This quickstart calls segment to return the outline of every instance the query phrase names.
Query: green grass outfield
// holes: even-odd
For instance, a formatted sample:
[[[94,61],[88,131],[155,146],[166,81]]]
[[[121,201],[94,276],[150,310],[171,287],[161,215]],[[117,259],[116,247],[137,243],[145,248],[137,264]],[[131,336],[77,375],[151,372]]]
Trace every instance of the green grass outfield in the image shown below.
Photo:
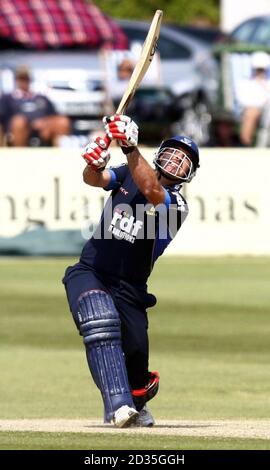
[[[160,370],[161,377],[160,393],[151,404],[151,410],[157,419],[168,420],[229,420],[270,418],[270,288],[270,258],[172,258],[168,257],[158,262],[149,284],[149,290],[158,294],[158,306],[149,310],[150,332],[151,368]],[[67,305],[61,279],[65,267],[75,261],[62,259],[0,258],[0,419],[45,418],[103,418],[100,397],[89,376],[81,340],[75,330]],[[121,434],[116,429],[116,435],[91,434],[22,432],[0,432],[0,449],[78,449],[87,448],[88,441],[93,449],[131,449],[135,447],[139,449],[244,449],[270,449],[270,440],[258,439],[143,435]]]
[[[88,450],[139,450],[218,450],[222,449],[231,450],[247,450],[251,449],[262,450],[269,449],[268,441],[261,439],[239,439],[223,438],[223,439],[200,437],[202,438],[178,437],[166,437],[162,436],[158,437],[148,436],[147,439],[132,435],[130,436],[122,436],[120,440],[118,435],[113,436],[88,434],[68,433],[18,432],[0,432],[1,445],[0,449],[11,450]]]

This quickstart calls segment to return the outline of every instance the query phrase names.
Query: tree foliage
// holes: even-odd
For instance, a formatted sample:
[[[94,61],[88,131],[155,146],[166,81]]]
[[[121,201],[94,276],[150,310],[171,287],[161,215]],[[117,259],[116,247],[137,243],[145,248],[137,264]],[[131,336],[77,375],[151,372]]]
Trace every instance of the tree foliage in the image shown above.
[[[161,9],[164,13],[164,22],[187,23],[191,23],[200,20],[205,20],[213,24],[218,24],[219,20],[219,8],[220,0],[209,0],[205,1],[201,0],[138,0],[134,1],[126,0],[94,0],[94,3],[105,13],[114,18],[137,19],[143,19],[147,20],[153,17],[154,10]]]

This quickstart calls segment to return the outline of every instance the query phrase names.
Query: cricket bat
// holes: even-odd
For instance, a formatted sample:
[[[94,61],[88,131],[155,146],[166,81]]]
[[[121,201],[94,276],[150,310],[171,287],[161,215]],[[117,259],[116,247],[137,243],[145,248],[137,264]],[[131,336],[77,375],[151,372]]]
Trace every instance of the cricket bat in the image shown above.
[[[142,47],[142,51],[139,59],[133,71],[126,89],[116,111],[116,114],[123,114],[131,101],[135,93],[147,71],[151,63],[155,53],[159,36],[163,12],[162,10],[156,10],[155,14],[152,21],[146,38]],[[104,136],[104,140],[109,147],[111,141],[108,136]]]
[[[141,55],[135,67],[131,76],[127,87],[116,111],[116,114],[123,114],[134,95],[141,82],[149,67],[152,61],[156,49],[160,31],[161,24],[163,13],[161,10],[157,10],[154,16],[146,38],[144,43],[142,49]]]

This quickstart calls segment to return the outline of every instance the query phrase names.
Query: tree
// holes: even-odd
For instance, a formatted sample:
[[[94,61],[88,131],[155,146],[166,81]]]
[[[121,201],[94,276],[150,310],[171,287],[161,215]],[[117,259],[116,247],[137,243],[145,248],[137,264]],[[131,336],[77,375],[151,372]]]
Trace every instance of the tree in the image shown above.
[[[104,12],[113,18],[140,19],[148,20],[152,17],[155,10],[160,9],[164,11],[164,22],[187,23],[196,22],[197,20],[204,19],[212,24],[219,24],[219,6],[220,0],[207,0],[207,2],[202,0],[137,0],[133,2],[129,0],[94,0],[94,3]]]

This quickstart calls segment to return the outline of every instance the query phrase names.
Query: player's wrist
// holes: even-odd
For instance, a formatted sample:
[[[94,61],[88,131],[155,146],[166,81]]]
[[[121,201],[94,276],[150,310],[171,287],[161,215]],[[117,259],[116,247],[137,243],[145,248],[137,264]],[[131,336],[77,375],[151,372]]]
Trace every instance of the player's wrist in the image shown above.
[[[134,152],[136,148],[136,146],[121,146],[121,148],[122,152],[126,155],[128,155]]]

